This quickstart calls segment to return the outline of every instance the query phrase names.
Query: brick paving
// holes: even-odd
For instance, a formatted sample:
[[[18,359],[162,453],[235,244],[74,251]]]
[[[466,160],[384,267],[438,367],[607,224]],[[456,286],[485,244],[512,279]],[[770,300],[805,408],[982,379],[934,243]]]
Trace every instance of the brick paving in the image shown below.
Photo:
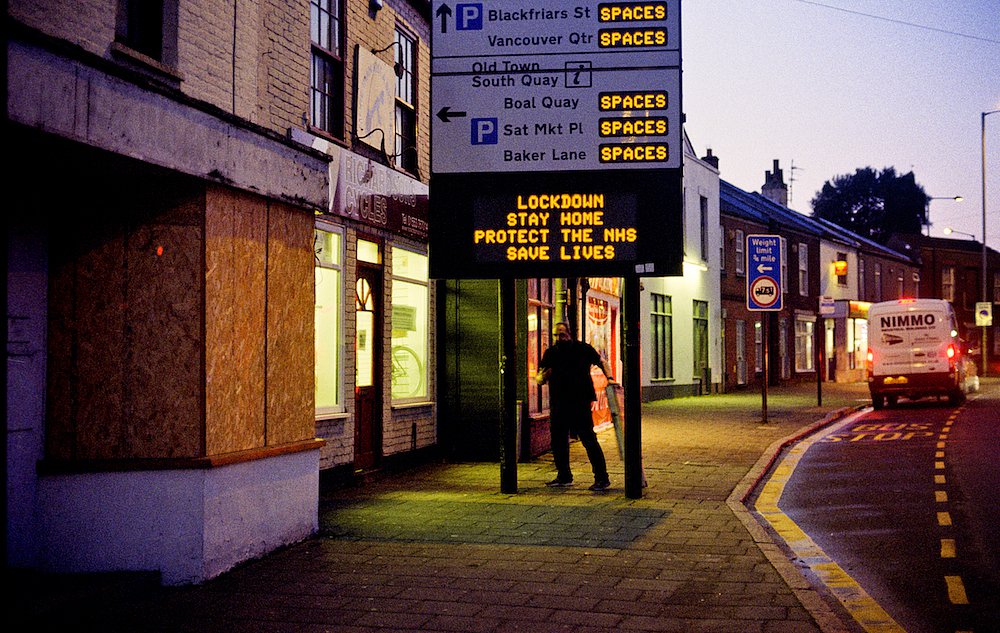
[[[22,613],[35,631],[43,624],[101,631],[213,631],[374,633],[384,631],[582,633],[625,631],[784,633],[850,630],[731,498],[734,490],[748,490],[779,442],[837,409],[863,404],[868,394],[864,384],[824,386],[824,407],[816,407],[815,385],[775,388],[769,394],[769,424],[761,424],[760,393],[727,394],[648,403],[643,410],[643,452],[648,485],[641,500],[624,498],[623,471],[612,430],[598,433],[609,463],[613,488],[600,494],[587,491],[590,473],[583,448],[574,442],[571,451],[577,485],[563,490],[543,486],[555,474],[550,455],[518,466],[519,492],[514,495],[500,494],[498,464],[430,464],[346,488],[322,492],[318,536],[244,565],[197,587],[160,588],[153,576],[135,575],[45,576],[7,572],[18,622]]]

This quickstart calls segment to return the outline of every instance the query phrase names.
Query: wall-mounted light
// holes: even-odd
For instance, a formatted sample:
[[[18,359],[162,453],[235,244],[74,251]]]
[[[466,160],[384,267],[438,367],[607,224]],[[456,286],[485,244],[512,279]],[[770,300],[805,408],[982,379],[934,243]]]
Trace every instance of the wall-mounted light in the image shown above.
[[[393,70],[396,77],[401,78],[405,72],[402,64],[397,58],[393,65]],[[395,41],[383,48],[379,49],[371,49],[372,54],[378,54],[386,51],[395,46],[401,46],[401,42]],[[373,8],[375,1],[378,1],[381,6],[381,0],[373,0]]]
[[[845,260],[835,260],[834,263],[834,271],[837,276],[846,276],[848,273],[848,262]]]
[[[370,0],[370,7],[373,13],[378,11],[383,8],[384,4],[384,0]]]

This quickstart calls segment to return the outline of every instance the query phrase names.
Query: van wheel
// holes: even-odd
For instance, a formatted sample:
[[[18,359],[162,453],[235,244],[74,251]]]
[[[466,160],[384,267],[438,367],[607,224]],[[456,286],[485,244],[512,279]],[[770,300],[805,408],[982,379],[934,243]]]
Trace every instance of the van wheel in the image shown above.
[[[898,402],[898,396],[888,396],[887,399],[887,403],[889,407],[893,407],[897,406]]]
[[[966,398],[964,392],[960,390],[957,390],[950,393],[948,397],[948,404],[952,406],[956,406],[960,405],[964,403]]]
[[[881,395],[876,395],[872,394],[872,402],[874,410],[881,410],[884,406],[885,398]]]

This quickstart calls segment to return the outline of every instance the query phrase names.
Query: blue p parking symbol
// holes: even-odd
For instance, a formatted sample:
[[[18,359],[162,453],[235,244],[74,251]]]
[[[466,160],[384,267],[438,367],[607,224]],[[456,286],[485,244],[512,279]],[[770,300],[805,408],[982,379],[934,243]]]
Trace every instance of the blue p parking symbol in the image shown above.
[[[471,121],[471,145],[493,145],[498,144],[498,118],[473,118]]]
[[[456,4],[456,30],[482,30],[483,26],[483,3],[463,3],[461,4]]]

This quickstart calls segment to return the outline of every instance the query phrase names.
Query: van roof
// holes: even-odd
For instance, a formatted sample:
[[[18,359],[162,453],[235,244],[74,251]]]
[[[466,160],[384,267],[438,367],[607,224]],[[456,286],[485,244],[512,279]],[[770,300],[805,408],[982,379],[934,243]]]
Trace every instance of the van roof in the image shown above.
[[[869,313],[890,310],[897,310],[904,309],[917,310],[938,309],[951,310],[951,303],[942,299],[925,299],[900,299],[876,303],[871,305],[869,309]]]

